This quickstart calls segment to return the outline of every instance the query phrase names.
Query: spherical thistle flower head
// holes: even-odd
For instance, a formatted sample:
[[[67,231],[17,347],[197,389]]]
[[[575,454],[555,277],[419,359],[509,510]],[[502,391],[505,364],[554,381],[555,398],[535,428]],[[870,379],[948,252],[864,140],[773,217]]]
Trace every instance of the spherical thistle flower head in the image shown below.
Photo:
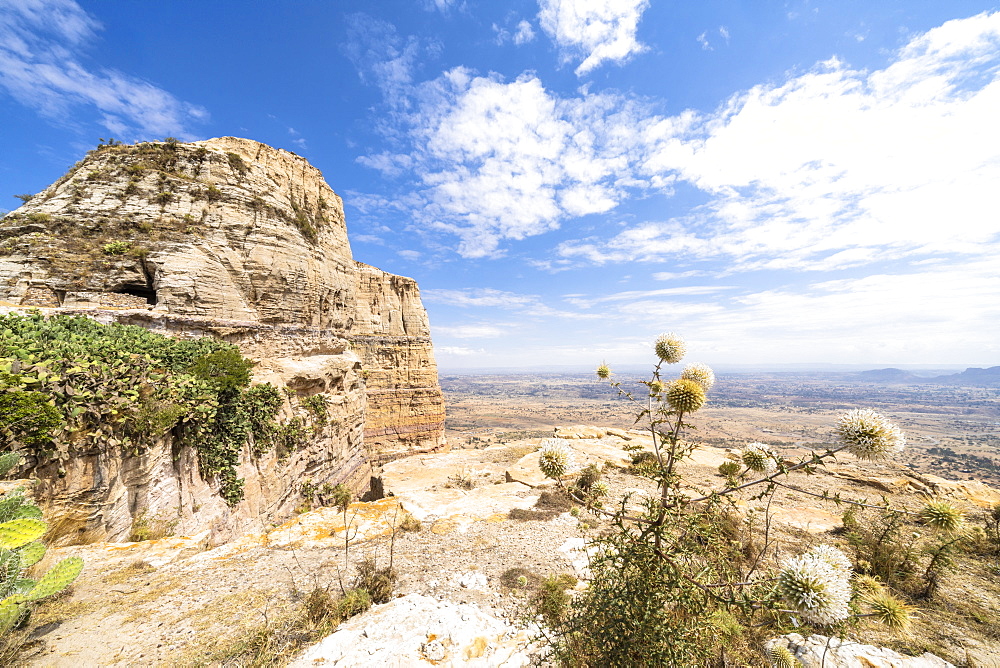
[[[612,372],[610,368],[607,364],[602,362],[596,369],[596,374],[599,379],[605,380],[609,378]]]
[[[760,473],[770,473],[777,469],[777,464],[774,453],[768,445],[758,442],[754,442],[746,445],[743,449],[741,458],[744,465],[753,472]]]
[[[609,492],[608,484],[602,481],[599,481],[592,484],[590,490],[590,495],[594,498],[602,498],[607,496]]]
[[[879,460],[901,451],[905,445],[905,436],[901,430],[882,415],[870,409],[854,409],[843,415],[838,422],[836,430],[841,440],[847,447],[848,451],[861,459],[870,460]]]
[[[812,548],[806,553],[807,555],[821,560],[827,563],[838,571],[846,573],[849,578],[853,573],[853,566],[849,558],[838,548],[828,545],[819,545]]]
[[[688,365],[681,374],[681,378],[691,380],[698,383],[707,391],[714,385],[715,379],[715,375],[713,370],[708,365],[697,363]]]
[[[655,352],[659,359],[670,364],[679,362],[683,357],[686,351],[686,344],[682,338],[672,333],[666,333],[659,336],[654,343]]]
[[[539,451],[539,468],[546,477],[554,479],[564,476],[572,461],[572,454],[569,447],[557,440],[553,439],[549,439],[543,443]]]
[[[781,595],[805,621],[824,626],[832,625],[848,617],[851,592],[848,573],[836,568],[825,560],[806,554],[785,561],[778,577],[778,588]]]
[[[774,644],[767,650],[768,654],[768,658],[773,668],[796,668],[801,665],[786,645],[778,644]]]
[[[664,383],[659,380],[654,380],[648,383],[649,391],[651,396],[658,396],[663,391],[664,387]]]
[[[876,620],[894,630],[908,633],[912,620],[913,607],[897,599],[885,591],[877,591],[863,597],[863,601],[871,608],[871,614]]]
[[[962,526],[964,518],[962,511],[946,501],[929,501],[920,512],[920,518],[926,524],[934,528],[950,533],[957,531]]]
[[[703,406],[708,399],[702,386],[694,381],[682,378],[673,381],[666,387],[666,398],[669,405],[673,410],[681,412],[694,412]]]

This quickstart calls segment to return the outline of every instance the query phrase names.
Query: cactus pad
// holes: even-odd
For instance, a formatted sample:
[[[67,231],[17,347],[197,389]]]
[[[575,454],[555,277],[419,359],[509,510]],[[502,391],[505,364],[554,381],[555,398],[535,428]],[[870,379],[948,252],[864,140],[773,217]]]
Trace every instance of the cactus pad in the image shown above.
[[[27,568],[39,562],[44,557],[46,550],[45,545],[39,541],[26,544],[20,551],[20,565],[22,569]]]
[[[76,579],[82,570],[84,564],[83,559],[76,557],[70,557],[60,562],[42,577],[31,591],[23,597],[23,601],[34,601],[51,595],[63,590]]]
[[[8,549],[14,549],[38,539],[45,533],[47,526],[44,521],[37,519],[16,519],[0,524],[0,547]]]

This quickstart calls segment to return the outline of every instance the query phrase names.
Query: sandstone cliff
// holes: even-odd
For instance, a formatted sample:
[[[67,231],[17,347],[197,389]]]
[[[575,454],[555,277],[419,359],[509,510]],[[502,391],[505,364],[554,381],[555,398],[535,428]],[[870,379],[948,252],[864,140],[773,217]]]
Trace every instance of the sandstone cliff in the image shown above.
[[[358,262],[358,281],[355,322],[352,337],[367,376],[369,414],[365,426],[365,443],[381,462],[417,450],[425,451],[439,448],[444,426],[444,406],[433,356],[428,320],[420,301],[416,283],[411,279],[393,275]]]
[[[353,261],[341,201],[314,167],[297,155],[249,140],[227,137],[192,143],[164,142],[103,146],[91,152],[61,179],[0,221],[0,301],[7,307],[36,307],[138,325],[175,336],[216,336],[236,344],[258,364],[254,379],[291,387],[293,400],[324,391],[334,398],[330,426],[288,460],[247,461],[238,473],[246,479],[247,498],[231,511],[212,497],[211,484],[198,478],[191,453],[173,452],[167,442],[132,460],[109,452],[82,453],[62,465],[59,478],[41,463],[34,470],[45,482],[38,492],[82,528],[120,538],[138,514],[174,516],[180,531],[221,524],[227,532],[289,513],[299,503],[299,481],[346,482],[360,492],[368,487],[373,461],[443,446],[444,412],[427,322],[415,282]],[[294,400],[283,408],[286,419],[296,411]]]

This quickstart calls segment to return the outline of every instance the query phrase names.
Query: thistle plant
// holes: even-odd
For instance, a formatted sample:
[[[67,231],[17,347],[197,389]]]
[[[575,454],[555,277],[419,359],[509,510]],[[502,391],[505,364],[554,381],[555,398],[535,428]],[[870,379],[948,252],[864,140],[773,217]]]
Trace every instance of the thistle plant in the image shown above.
[[[571,450],[556,439],[550,439],[543,443],[539,451],[539,467],[545,476],[557,480],[566,474],[568,468],[572,462]]]
[[[920,519],[926,524],[936,529],[949,533],[953,533],[961,528],[964,519],[961,511],[951,504],[946,501],[929,501],[920,512]]]
[[[770,446],[759,442],[754,442],[747,445],[743,450],[742,457],[742,461],[749,471],[756,473],[770,473],[777,469],[776,457]]]
[[[686,483],[679,466],[698,447],[684,436],[692,415],[705,406],[716,375],[706,364],[687,364],[675,378],[667,374],[667,365],[681,363],[688,348],[682,337],[672,333],[659,336],[652,345],[657,360],[650,377],[641,381],[648,391],[634,394],[614,379],[611,368],[602,362],[596,373],[636,406],[636,422],[648,430],[653,450],[633,454],[633,462],[642,460],[641,474],[655,481],[659,492],[638,506],[633,499],[612,500],[601,483],[566,485],[562,481],[571,462],[571,449],[557,440],[546,441],[539,452],[539,468],[577,502],[615,525],[591,540],[591,581],[558,618],[545,618],[555,657],[571,665],[701,665],[718,658],[720,638],[718,619],[734,619],[729,628],[759,629],[785,622],[808,625],[833,634],[855,617],[866,616],[901,631],[907,627],[912,609],[881,588],[852,586],[855,570],[846,553],[829,544],[777,559],[774,540],[768,535],[770,519],[760,522],[741,509],[740,499],[771,500],[780,487],[850,506],[875,507],[792,484],[796,473],[810,473],[845,450],[863,460],[883,460],[905,447],[905,434],[885,416],[866,408],[849,411],[835,424],[837,443],[789,462],[766,443],[751,442],[718,469],[726,480],[718,490]],[[929,504],[921,515],[924,522],[945,532],[959,527],[962,517],[944,504]],[[767,658],[775,667],[798,665],[786,647],[772,646]],[[753,532],[764,526],[763,540],[757,540]]]
[[[828,548],[826,552],[818,553],[812,551],[785,561],[778,576],[778,588],[782,597],[804,620],[823,626],[831,626],[848,618],[851,595],[850,578],[852,573],[850,563],[844,555],[834,548]]]
[[[837,425],[837,431],[848,451],[861,459],[872,460],[882,460],[901,451],[905,445],[905,437],[901,431],[885,417],[871,409],[856,409],[850,411],[841,417]]]
[[[768,658],[773,668],[796,668],[801,665],[788,648],[787,645],[775,644],[768,651]]]

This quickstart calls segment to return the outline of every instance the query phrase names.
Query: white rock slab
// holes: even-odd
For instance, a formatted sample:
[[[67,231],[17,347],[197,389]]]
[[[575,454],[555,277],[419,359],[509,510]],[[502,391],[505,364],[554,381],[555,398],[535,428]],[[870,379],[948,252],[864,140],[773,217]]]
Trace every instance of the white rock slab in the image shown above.
[[[489,667],[517,667],[529,665],[536,648],[531,643],[531,632],[514,627],[474,604],[449,602],[418,594],[411,594],[378,606],[342,624],[336,631],[305,652],[289,665],[293,668],[332,667],[373,668],[407,668],[418,665]]]
[[[793,633],[769,641],[767,645],[784,644],[801,663],[804,668],[955,668],[954,665],[928,652],[916,657],[902,655],[892,650],[815,634],[807,638]]]

